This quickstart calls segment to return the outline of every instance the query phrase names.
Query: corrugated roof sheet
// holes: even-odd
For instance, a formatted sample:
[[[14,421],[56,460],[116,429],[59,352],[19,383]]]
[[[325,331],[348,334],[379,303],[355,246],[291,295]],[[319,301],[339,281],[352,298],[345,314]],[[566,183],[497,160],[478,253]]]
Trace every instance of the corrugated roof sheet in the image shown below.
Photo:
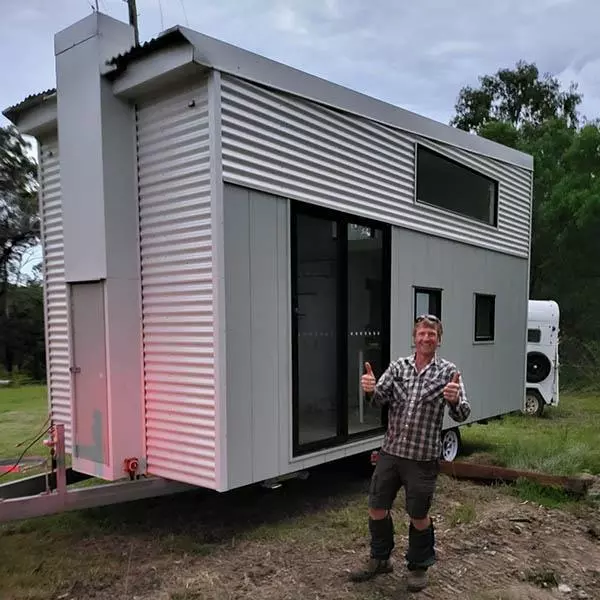
[[[25,99],[18,103],[5,109],[2,114],[11,121],[11,115],[36,106],[53,96],[56,95],[56,88],[52,88],[47,90],[27,96]]]
[[[107,65],[112,65],[116,67],[115,72],[108,74],[108,77],[113,77],[117,74],[131,61],[149,54],[155,51],[170,46],[176,41],[189,42],[177,25],[162,32],[159,36],[151,39],[141,44],[132,47],[126,52],[118,55],[107,61]]]
[[[126,52],[118,55],[107,61],[107,65],[112,65],[116,67],[115,72],[107,76],[116,76],[126,65],[130,61],[172,44],[176,41],[187,41],[185,37],[181,32],[178,27],[173,27],[160,34],[159,36],[132,48]],[[43,101],[56,94],[56,88],[52,88],[47,90],[28,96],[20,102],[5,109],[2,113],[9,120],[18,113],[41,104]]]

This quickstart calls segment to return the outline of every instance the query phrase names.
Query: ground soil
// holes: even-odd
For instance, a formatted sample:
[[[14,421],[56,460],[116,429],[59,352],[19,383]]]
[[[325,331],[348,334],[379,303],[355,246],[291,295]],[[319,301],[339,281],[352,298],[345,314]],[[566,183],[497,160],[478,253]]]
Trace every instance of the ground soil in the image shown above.
[[[348,581],[348,571],[367,557],[366,496],[369,471],[356,470],[352,464],[316,470],[307,481],[292,481],[276,491],[252,488],[221,496],[214,494],[188,494],[130,505],[121,512],[91,511],[88,518],[108,520],[113,532],[85,537],[73,543],[72,552],[89,558],[88,565],[67,575],[49,598],[73,599],[200,600],[242,599],[325,600],[424,598],[439,600],[544,600],[558,597],[600,599],[600,517],[597,509],[582,504],[575,512],[545,508],[520,500],[504,490],[441,477],[433,511],[436,526],[439,561],[430,572],[430,587],[419,595],[406,593],[402,555],[408,540],[401,494],[394,511],[396,526],[395,572],[358,585]]]

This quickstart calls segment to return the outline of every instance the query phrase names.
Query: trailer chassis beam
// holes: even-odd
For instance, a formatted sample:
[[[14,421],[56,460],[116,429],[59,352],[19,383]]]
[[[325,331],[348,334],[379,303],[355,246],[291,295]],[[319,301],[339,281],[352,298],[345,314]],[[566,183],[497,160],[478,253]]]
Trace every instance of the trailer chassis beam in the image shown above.
[[[26,484],[19,480],[0,486],[0,522],[4,522],[50,515],[73,510],[77,510],[161,496],[198,489],[194,486],[161,478],[147,477],[73,489],[67,489],[67,471],[65,464],[64,424],[55,425],[55,436],[56,472],[48,479],[55,485],[41,493],[34,495],[15,497],[11,486],[21,486],[16,489],[27,489]],[[6,491],[3,496],[3,487]]]

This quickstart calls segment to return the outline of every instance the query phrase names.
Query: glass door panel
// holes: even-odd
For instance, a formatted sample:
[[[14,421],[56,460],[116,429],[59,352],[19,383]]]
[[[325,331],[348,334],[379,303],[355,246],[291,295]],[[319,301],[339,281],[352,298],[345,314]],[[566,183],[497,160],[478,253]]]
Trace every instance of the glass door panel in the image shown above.
[[[293,236],[295,240],[295,314],[296,374],[295,426],[296,445],[306,446],[339,436],[338,338],[339,270],[338,234],[336,221],[299,213],[295,217]]]
[[[347,226],[347,279],[348,283],[347,300],[347,364],[348,434],[351,435],[382,427],[381,409],[372,407],[360,388],[360,378],[364,371],[365,361],[370,363],[377,377],[387,366],[385,362],[384,341],[387,337],[384,331],[384,284],[384,254],[383,231],[373,227],[350,223]]]
[[[294,204],[291,219],[292,281],[293,445],[294,455],[343,444],[354,438],[384,427],[385,411],[370,406],[359,385],[365,362],[370,362],[377,375],[381,374],[389,361],[390,252],[391,234],[389,226],[360,222],[341,213]]]

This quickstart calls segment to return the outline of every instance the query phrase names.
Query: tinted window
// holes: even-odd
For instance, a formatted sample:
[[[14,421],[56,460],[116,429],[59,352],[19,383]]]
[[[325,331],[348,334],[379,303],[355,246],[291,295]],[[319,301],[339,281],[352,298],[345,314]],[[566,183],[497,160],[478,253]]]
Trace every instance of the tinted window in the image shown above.
[[[474,337],[475,341],[490,341],[494,340],[495,332],[495,297],[491,295],[475,294],[475,333]]]
[[[441,319],[441,290],[424,288],[415,288],[414,309],[414,319],[423,314],[432,314]]]
[[[420,146],[417,149],[417,201],[428,204],[472,218],[487,224],[497,225],[497,209],[498,183],[491,179],[441,155]]]

